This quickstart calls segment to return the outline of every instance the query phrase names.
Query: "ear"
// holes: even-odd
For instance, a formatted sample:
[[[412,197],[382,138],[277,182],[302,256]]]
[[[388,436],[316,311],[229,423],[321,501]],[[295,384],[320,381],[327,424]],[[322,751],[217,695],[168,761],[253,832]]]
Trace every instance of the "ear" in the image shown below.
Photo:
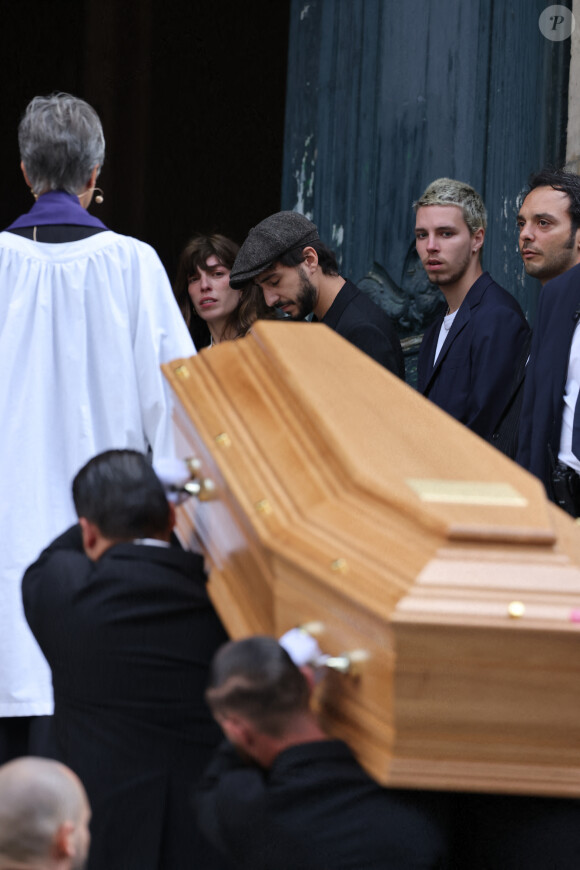
[[[65,858],[72,858],[75,854],[75,825],[70,821],[64,821],[58,828],[53,838],[52,845],[52,849],[53,857],[58,860]]]
[[[88,183],[87,181],[86,189],[91,190],[95,187],[100,167],[97,164],[93,169],[90,176]]]
[[[472,237],[472,251],[476,252],[480,250],[483,244],[485,235],[485,228],[481,227],[476,230]]]
[[[31,189],[32,191],[32,185],[27,174],[23,161],[21,161],[20,166],[22,172],[26,183]]]
[[[318,267],[318,255],[316,251],[313,247],[308,246],[303,249],[304,260],[302,265],[306,266],[307,270],[311,272],[311,273],[315,272]]]
[[[255,730],[248,720],[235,714],[225,714],[218,717],[218,722],[228,740],[235,746],[242,749],[249,754],[251,754],[251,750],[255,743]]]
[[[83,547],[87,556],[91,559],[93,553],[101,538],[100,530],[98,528],[95,524],[84,517],[79,517],[79,524],[81,528]]]

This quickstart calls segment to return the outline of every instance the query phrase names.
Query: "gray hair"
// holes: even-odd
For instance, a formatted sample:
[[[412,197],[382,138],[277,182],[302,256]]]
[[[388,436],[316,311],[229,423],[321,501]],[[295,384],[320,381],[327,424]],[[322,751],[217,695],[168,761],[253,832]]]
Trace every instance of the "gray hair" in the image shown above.
[[[481,197],[471,186],[463,182],[443,177],[432,182],[426,189],[420,199],[413,203],[415,212],[421,207],[433,205],[455,205],[461,208],[464,220],[472,236],[480,228],[486,229],[487,223],[487,216],[485,206]]]
[[[36,96],[28,105],[19,126],[18,133],[20,155],[33,191],[37,195],[52,190],[60,189],[76,195],[84,189],[95,166],[102,166],[105,154],[105,142],[101,122],[95,110],[83,100],[66,93],[55,93],[46,97]]]
[[[18,863],[45,862],[49,855],[53,839],[60,826],[67,821],[78,824],[87,797],[79,780],[67,767],[55,761],[32,757],[22,757],[0,767],[0,868]]]

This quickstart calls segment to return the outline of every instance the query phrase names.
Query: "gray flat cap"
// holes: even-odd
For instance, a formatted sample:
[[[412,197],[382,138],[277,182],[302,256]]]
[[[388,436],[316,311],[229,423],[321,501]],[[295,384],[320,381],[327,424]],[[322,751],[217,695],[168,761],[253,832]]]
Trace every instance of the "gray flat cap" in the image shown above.
[[[236,289],[242,287],[251,279],[255,277],[284,254],[293,249],[306,246],[319,239],[317,227],[303,215],[292,211],[281,211],[267,218],[251,229],[238,253],[230,273],[230,286]]]

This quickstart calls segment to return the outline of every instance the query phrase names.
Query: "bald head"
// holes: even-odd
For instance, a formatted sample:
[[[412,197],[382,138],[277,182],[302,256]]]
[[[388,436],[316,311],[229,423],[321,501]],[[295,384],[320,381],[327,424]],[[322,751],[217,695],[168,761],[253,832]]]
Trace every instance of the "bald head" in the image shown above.
[[[90,813],[87,795],[78,777],[64,765],[46,759],[26,757],[14,760],[0,767],[0,870],[32,868],[78,870],[84,866],[89,844],[88,824]]]

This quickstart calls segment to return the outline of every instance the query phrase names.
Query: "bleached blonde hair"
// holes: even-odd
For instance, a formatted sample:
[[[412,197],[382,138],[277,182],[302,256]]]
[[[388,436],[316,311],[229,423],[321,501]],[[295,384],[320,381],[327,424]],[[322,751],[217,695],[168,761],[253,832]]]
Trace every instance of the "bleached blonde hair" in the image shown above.
[[[435,205],[455,205],[461,208],[464,220],[472,236],[480,228],[486,229],[487,223],[487,216],[485,206],[481,197],[474,188],[466,183],[446,177],[442,177],[432,182],[426,189],[421,197],[412,204],[416,212],[420,207]]]

